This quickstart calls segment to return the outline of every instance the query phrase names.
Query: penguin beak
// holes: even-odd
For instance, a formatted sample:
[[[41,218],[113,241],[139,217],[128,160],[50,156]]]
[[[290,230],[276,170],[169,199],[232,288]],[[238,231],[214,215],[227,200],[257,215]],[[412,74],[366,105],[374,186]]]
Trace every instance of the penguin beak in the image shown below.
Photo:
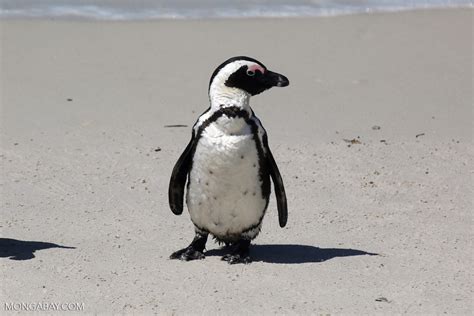
[[[284,75],[274,72],[267,70],[264,74],[262,79],[265,83],[271,87],[275,86],[280,87],[284,87],[289,85],[289,80]]]

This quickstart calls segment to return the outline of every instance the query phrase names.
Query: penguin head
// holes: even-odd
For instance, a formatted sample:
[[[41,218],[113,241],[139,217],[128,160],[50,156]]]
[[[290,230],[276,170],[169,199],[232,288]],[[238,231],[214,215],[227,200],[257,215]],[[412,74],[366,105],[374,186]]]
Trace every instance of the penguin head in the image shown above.
[[[211,77],[209,85],[209,93],[211,100],[221,97],[231,98],[233,97],[238,98],[244,96],[248,97],[253,96],[273,87],[284,87],[289,85],[289,80],[283,75],[269,70],[260,62],[252,58],[244,56],[239,56],[228,59],[215,69]]]

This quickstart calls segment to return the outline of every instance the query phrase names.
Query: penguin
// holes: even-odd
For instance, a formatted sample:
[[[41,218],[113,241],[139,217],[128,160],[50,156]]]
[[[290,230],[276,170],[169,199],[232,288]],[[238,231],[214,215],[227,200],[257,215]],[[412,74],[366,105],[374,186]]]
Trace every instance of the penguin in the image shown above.
[[[210,233],[219,243],[224,243],[231,251],[221,258],[231,264],[251,262],[249,250],[250,243],[260,232],[263,219],[269,203],[272,179],[277,202],[279,225],[283,228],[287,222],[287,201],[283,181],[269,146],[266,132],[260,121],[255,115],[249,103],[249,98],[273,87],[284,87],[289,85],[289,80],[283,75],[269,70],[260,62],[247,56],[238,56],[227,60],[217,67],[211,76],[208,89],[210,106],[197,120],[192,129],[191,139],[173,168],[169,184],[169,204],[172,212],[177,215],[182,214],[185,188],[186,186],[186,204],[195,229],[195,236],[190,245],[171,254],[170,259],[178,259],[186,261],[205,258],[204,251],[207,240]]]

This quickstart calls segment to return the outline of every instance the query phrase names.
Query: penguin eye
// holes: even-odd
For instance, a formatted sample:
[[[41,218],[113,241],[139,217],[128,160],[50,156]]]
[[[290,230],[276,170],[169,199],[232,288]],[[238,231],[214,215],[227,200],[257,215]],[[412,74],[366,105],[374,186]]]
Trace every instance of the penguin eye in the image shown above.
[[[251,70],[247,70],[247,75],[252,77],[253,76],[255,75],[255,72]]]

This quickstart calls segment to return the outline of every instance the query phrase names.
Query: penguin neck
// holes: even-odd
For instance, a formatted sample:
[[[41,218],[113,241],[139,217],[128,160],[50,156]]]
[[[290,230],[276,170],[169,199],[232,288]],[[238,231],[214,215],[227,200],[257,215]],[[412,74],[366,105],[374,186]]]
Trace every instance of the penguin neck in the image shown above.
[[[222,87],[218,89],[214,89],[211,87],[209,94],[211,108],[216,110],[223,107],[237,107],[250,113],[251,109],[249,104],[250,94],[241,89],[226,87]]]

